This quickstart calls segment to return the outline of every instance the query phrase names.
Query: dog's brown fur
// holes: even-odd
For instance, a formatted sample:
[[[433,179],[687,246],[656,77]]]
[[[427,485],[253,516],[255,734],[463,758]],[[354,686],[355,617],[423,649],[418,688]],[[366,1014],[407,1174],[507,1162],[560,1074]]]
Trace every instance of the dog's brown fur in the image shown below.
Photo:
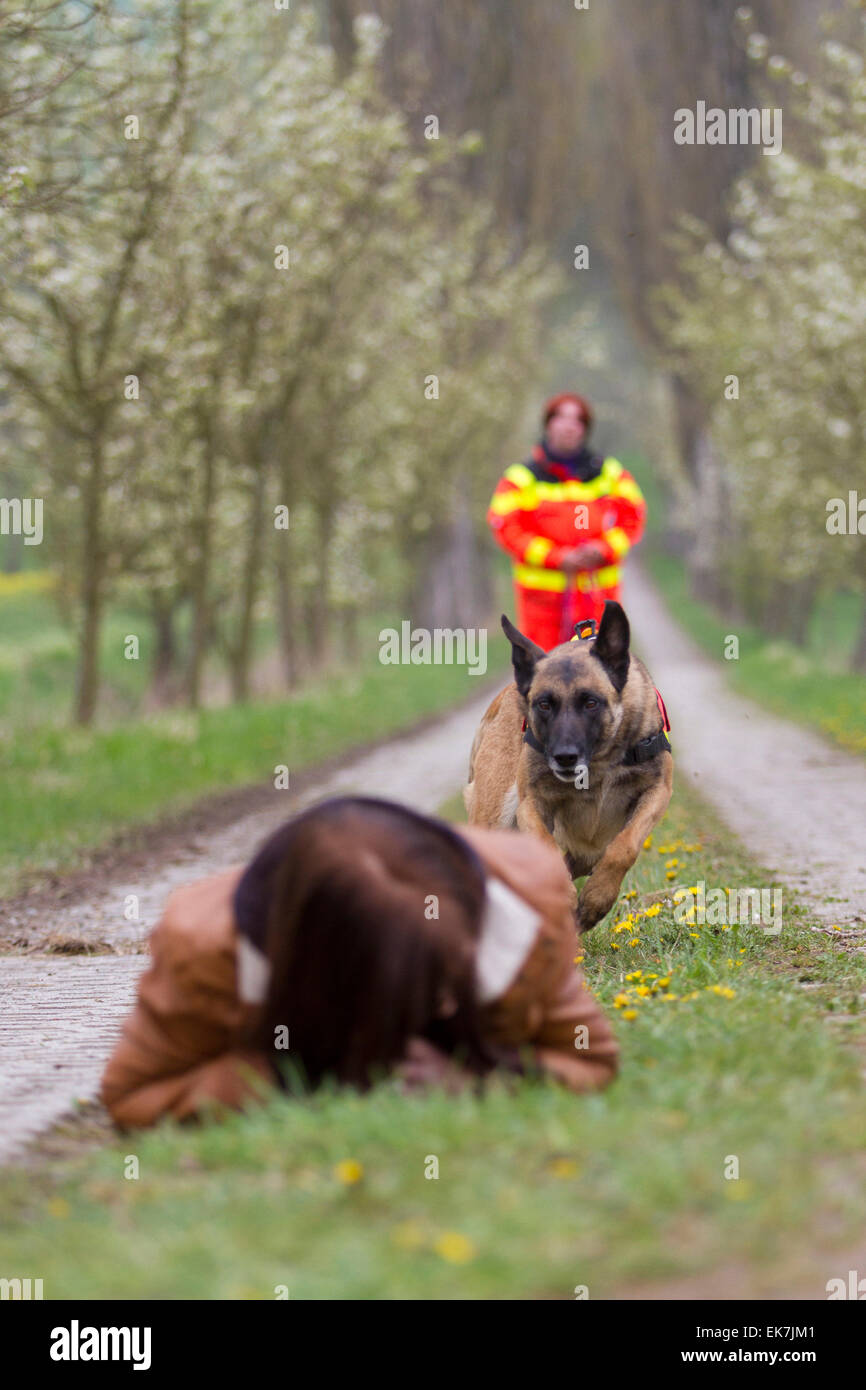
[[[464,798],[470,823],[490,827],[517,827],[558,845],[574,878],[589,874],[575,905],[578,930],[587,931],[611,911],[625,874],[634,863],[646,838],[664,813],[672,792],[673,758],[667,749],[638,765],[623,765],[623,756],[638,740],[656,734],[661,724],[655,689],[645,665],[629,653],[629,625],[620,604],[608,602],[596,637],[562,644],[548,653],[518,632],[504,615],[501,623],[511,643],[516,681],[499,694],[486,711],[473,743]],[[523,740],[523,719],[546,749],[541,754]]]

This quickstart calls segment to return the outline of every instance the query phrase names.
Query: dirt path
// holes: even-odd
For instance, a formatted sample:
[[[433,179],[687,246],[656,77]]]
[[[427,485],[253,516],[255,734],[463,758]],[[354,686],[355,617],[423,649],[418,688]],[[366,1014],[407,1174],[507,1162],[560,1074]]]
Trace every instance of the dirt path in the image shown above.
[[[829,923],[866,922],[866,765],[808,730],[768,713],[729,689],[723,667],[705,657],[677,626],[638,566],[631,566],[623,600],[638,647],[664,697],[670,717],[677,776],[687,776],[761,864],[776,873],[780,881],[811,902],[817,915]]]
[[[169,892],[182,884],[248,858],[273,828],[305,805],[329,795],[362,792],[400,800],[433,813],[465,782],[471,741],[480,716],[492,697],[489,688],[479,698],[432,726],[349,761],[344,768],[294,794],[290,789],[273,809],[244,816],[227,828],[206,836],[185,836],[173,853],[134,878],[111,880],[103,891],[53,909],[48,920],[26,922],[30,944],[77,941],[82,947],[122,954],[0,956],[0,1163],[10,1161],[38,1133],[59,1119],[74,1102],[95,1096],[102,1067],[134,995],[136,979],[148,960],[143,947]],[[125,916],[137,899],[137,920]]]

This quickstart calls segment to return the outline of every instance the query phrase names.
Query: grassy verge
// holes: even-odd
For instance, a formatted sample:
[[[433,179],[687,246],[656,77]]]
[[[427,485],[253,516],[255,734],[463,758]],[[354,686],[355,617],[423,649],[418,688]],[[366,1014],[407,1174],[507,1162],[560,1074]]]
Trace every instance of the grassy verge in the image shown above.
[[[782,935],[766,936],[760,926],[698,927],[676,922],[670,896],[677,886],[770,887],[772,881],[748,861],[701,803],[683,789],[626,884],[622,903],[584,945],[587,981],[614,1017],[623,1048],[622,1076],[602,1095],[578,1098],[556,1087],[524,1083],[512,1094],[493,1086],[484,1098],[403,1097],[386,1085],[367,1098],[325,1093],[305,1102],[278,1100],[258,1113],[196,1130],[165,1126],[39,1173],[7,1172],[0,1177],[0,1240],[9,1269],[45,1279],[45,1297],[271,1298],[286,1285],[292,1298],[571,1298],[576,1285],[587,1285],[592,1298],[615,1296],[631,1286],[697,1275],[725,1263],[741,1272],[732,1297],[784,1283],[799,1260],[820,1299],[828,1278],[844,1273],[833,1254],[858,1227],[866,1114],[861,1077],[866,963],[846,936],[813,932],[806,912],[786,901]],[[124,1159],[134,1153],[140,1161],[139,1180],[124,1179]],[[424,1178],[431,1155],[439,1160],[438,1180]],[[625,977],[642,970],[647,995]],[[740,1178],[725,1178],[735,1157]]]
[[[721,663],[734,689],[776,714],[818,730],[847,750],[860,754],[866,753],[866,678],[845,668],[856,636],[863,600],[852,592],[826,596],[816,605],[803,648],[781,640],[770,640],[756,629],[740,622],[733,626],[691,595],[682,560],[664,552],[661,521],[665,504],[662,492],[643,460],[628,460],[646,494],[648,503],[648,532],[640,556],[677,621],[705,653]],[[735,634],[740,646],[737,659],[725,659],[726,638]]]
[[[106,841],[117,832],[186,808],[206,794],[273,779],[277,765],[287,765],[289,774],[411,724],[479,692],[484,683],[462,667],[381,665],[377,662],[359,672],[335,673],[292,699],[192,712],[177,710],[109,729],[88,731],[53,726],[19,730],[0,747],[0,790],[4,811],[0,827],[0,893],[13,891],[23,872],[62,869],[76,863],[83,852]]]

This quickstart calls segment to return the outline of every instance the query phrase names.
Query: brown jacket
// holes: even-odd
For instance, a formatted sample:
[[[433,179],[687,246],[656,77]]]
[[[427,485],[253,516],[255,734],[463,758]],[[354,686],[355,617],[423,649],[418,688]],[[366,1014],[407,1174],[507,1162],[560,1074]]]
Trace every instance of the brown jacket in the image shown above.
[[[116,1123],[125,1128],[149,1126],[165,1115],[184,1120],[213,1105],[239,1109],[272,1090],[273,1074],[266,1056],[241,1048],[238,1039],[256,1009],[238,999],[233,895],[243,868],[233,868],[173,892],[150,940],[152,963],[139,982],[138,999],[104,1072],[101,1096]],[[459,827],[492,874],[520,896],[542,919],[520,970],[504,993],[481,1009],[483,1032],[492,1044],[531,1047],[541,1067],[576,1092],[603,1087],[616,1073],[618,1049],[608,1022],[573,963],[576,946],[567,872],[560,856],[544,844],[518,832]]]

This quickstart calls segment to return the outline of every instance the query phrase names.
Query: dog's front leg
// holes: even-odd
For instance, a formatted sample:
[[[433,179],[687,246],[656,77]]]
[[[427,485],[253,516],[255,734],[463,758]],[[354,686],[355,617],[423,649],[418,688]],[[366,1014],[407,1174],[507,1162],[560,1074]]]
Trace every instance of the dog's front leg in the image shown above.
[[[553,837],[542,819],[534,802],[531,797],[524,797],[518,804],[516,819],[518,829],[531,834],[541,839],[553,847],[561,855],[562,850]],[[572,882],[571,887],[571,905],[575,910],[577,905],[577,892]]]
[[[616,901],[625,874],[635,863],[645,840],[666,810],[672,793],[673,759],[666,753],[666,766],[663,779],[653,784],[641,795],[624,827],[610,843],[585,882],[577,906],[577,923],[579,932],[587,932],[606,916]]]

